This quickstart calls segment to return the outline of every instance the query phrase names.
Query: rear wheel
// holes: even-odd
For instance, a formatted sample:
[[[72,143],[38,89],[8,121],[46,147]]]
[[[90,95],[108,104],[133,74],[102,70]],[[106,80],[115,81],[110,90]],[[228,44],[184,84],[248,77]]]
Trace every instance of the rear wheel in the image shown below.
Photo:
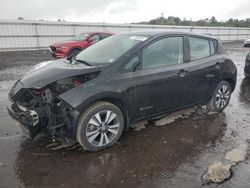
[[[220,112],[226,108],[230,100],[232,91],[231,85],[226,81],[221,81],[218,85],[216,89],[215,90],[214,94],[210,101],[208,102],[207,107],[209,110],[217,112]]]
[[[124,120],[123,115],[120,109],[116,106],[108,102],[96,102],[81,114],[77,124],[76,131],[76,138],[79,143],[87,150],[94,151],[98,151],[105,148],[109,147],[115,144],[120,137],[123,131],[124,125]]]

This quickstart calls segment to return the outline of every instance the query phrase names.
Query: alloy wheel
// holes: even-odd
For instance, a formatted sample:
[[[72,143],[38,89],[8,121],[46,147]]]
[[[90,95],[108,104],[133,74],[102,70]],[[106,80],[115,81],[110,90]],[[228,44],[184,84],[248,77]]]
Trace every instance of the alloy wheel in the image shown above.
[[[118,133],[120,126],[120,121],[117,115],[117,114],[110,110],[105,110],[97,113],[90,119],[86,127],[86,137],[89,143],[95,146],[100,146],[98,147],[104,146],[108,144],[115,138]]]
[[[215,104],[218,110],[219,109],[223,109],[228,103],[230,99],[230,95],[231,93],[230,89],[227,85],[223,85],[218,89],[215,100]]]

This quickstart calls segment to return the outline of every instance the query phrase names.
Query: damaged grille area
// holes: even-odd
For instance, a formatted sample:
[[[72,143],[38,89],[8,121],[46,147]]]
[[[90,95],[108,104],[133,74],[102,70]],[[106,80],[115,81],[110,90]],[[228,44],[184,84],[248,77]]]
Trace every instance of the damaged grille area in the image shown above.
[[[59,135],[57,132],[61,128],[66,126],[70,124],[68,121],[68,114],[70,107],[64,103],[61,99],[59,99],[55,93],[52,93],[52,89],[48,88],[41,90],[28,89],[22,88],[13,99],[15,102],[12,107],[17,115],[18,113],[18,119],[22,124],[30,126],[34,134],[38,134],[42,130],[48,127],[49,132],[52,133],[52,136]],[[61,129],[60,131],[60,135],[62,134]]]
[[[16,119],[29,128],[33,134],[35,136],[41,132],[41,131],[45,130],[51,135],[54,140],[58,139],[69,139],[73,138],[74,134],[74,127],[76,123],[77,112],[69,105],[61,99],[60,99],[59,95],[75,87],[77,87],[95,78],[98,74],[98,72],[89,74],[83,75],[66,78],[52,83],[43,88],[23,88],[22,82],[17,82],[12,89],[10,93],[10,97],[13,102],[12,107],[16,116]]]

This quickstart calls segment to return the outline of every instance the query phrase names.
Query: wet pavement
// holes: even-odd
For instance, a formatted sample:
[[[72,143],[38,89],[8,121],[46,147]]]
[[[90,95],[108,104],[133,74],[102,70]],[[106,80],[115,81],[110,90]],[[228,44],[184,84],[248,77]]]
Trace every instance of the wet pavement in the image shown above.
[[[12,64],[5,66],[4,62],[8,63],[8,56],[0,54],[0,59],[6,58],[0,62],[0,175],[0,187],[155,187],[159,188],[168,187],[193,187],[250,187],[250,117],[250,80],[243,77],[244,60],[250,49],[242,48],[240,44],[235,43],[226,45],[227,50],[235,62],[238,68],[238,75],[237,86],[232,96],[229,106],[221,113],[212,114],[196,113],[185,115],[180,112],[171,117],[159,120],[139,123],[136,129],[124,133],[117,144],[113,147],[97,153],[83,151],[81,147],[76,145],[62,149],[53,149],[46,137],[40,137],[33,140],[27,138],[23,135],[18,123],[11,119],[6,112],[5,103],[8,91],[15,81],[33,65],[44,59],[50,58],[45,52],[43,57],[41,54],[37,60],[31,55],[23,57],[14,54],[11,58]],[[220,184],[213,183],[210,179],[219,180]],[[208,182],[207,177],[211,177]]]

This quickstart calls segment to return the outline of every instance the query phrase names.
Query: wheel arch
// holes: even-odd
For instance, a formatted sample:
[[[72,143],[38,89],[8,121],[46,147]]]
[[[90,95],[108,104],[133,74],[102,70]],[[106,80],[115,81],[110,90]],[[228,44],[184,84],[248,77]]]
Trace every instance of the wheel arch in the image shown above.
[[[69,54],[70,56],[70,54],[73,50],[77,50],[81,51],[82,49],[82,48],[78,46],[73,46],[75,47],[71,47],[69,50],[68,56]]]
[[[212,98],[216,88],[221,81],[226,81],[230,84],[232,91],[233,92],[236,86],[236,80],[229,76],[223,76],[225,77],[221,77],[218,82],[216,86],[215,84],[211,91],[208,98],[208,101],[212,99],[210,98]]]
[[[124,128],[126,131],[129,127],[129,117],[127,107],[124,99],[119,94],[113,93],[106,93],[101,95],[91,97],[91,98],[86,101],[83,102],[75,108],[81,113],[90,106],[94,103],[101,101],[104,101],[109,102],[115,105],[122,111],[124,118]]]
[[[228,82],[230,84],[232,91],[234,91],[236,84],[235,80],[229,77],[225,78],[223,80]]]

